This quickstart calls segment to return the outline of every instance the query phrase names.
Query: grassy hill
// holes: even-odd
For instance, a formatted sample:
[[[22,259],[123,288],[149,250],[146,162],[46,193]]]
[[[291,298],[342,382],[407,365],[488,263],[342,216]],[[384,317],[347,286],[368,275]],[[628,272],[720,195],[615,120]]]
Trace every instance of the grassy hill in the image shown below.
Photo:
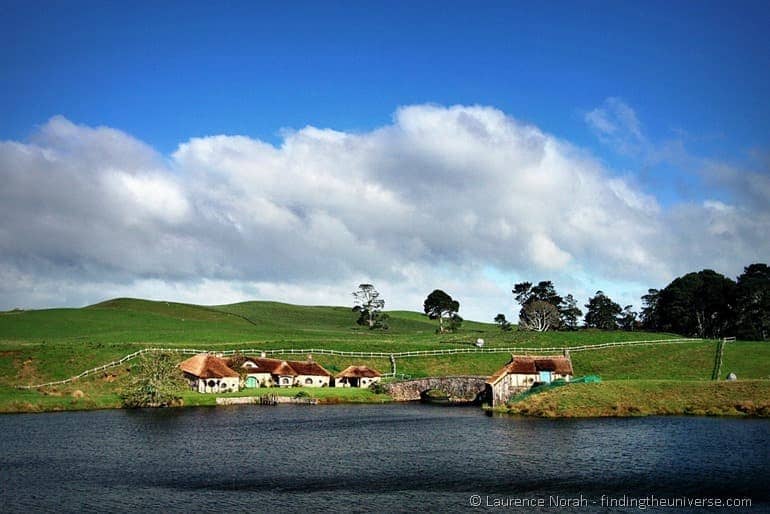
[[[446,348],[467,348],[479,337],[485,339],[487,347],[568,347],[626,340],[675,338],[675,334],[654,334],[638,332],[610,332],[591,330],[540,333],[512,331],[503,333],[495,324],[466,321],[457,333],[441,335],[435,333],[437,323],[420,313],[404,311],[389,311],[389,331],[375,331],[356,325],[356,314],[346,307],[301,306],[258,301],[216,306],[205,306],[121,298],[78,309],[56,309],[0,312],[0,410],[8,410],[8,402],[56,403],[56,399],[36,397],[37,392],[21,393],[12,386],[67,378],[90,368],[109,362],[146,347],[191,348],[218,350],[251,348],[255,349],[322,348],[350,351],[397,352]],[[716,346],[713,342],[617,348],[572,353],[577,374],[599,373],[604,379],[667,379],[708,380],[712,373]],[[401,358],[397,360],[398,372],[414,376],[461,374],[490,374],[501,367],[510,357],[504,353]],[[741,342],[727,345],[723,370],[736,372],[740,378],[770,378],[770,344]],[[115,392],[130,365],[53,392],[66,395],[78,388],[94,399],[100,395],[116,402]],[[387,358],[348,358],[317,355],[316,359],[334,373],[353,363],[364,363],[386,372],[391,368]]]

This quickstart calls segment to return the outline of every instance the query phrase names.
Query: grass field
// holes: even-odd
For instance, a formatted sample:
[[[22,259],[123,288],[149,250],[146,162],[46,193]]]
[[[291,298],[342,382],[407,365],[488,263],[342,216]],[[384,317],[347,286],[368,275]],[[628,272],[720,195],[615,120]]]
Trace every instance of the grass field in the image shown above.
[[[500,410],[508,413],[544,417],[580,417],[666,415],[700,415],[737,416],[748,415],[770,417],[770,381],[761,380],[706,382],[675,380],[631,380],[627,381],[610,381],[599,384],[576,384],[533,395]]]
[[[389,331],[371,331],[355,324],[356,314],[346,307],[305,307],[272,302],[250,302],[218,306],[204,306],[130,299],[116,299],[84,308],[0,312],[0,411],[47,410],[53,406],[64,408],[113,407],[120,403],[116,393],[130,371],[130,363],[90,378],[40,393],[16,390],[14,386],[64,379],[146,347],[193,348],[204,350],[313,348],[386,353],[449,348],[468,348],[478,338],[484,338],[487,348],[521,347],[526,348],[571,347],[627,340],[676,338],[673,334],[591,331],[537,333],[521,331],[502,332],[495,324],[466,321],[456,334],[437,335],[435,322],[416,312],[390,311]],[[711,342],[627,347],[572,352],[576,375],[599,374],[604,380],[627,379],[667,379],[708,381],[713,370],[716,344]],[[465,374],[490,375],[510,359],[506,352],[423,357],[397,358],[397,372],[415,377]],[[733,371],[741,378],[770,378],[770,343],[739,342],[726,345],[723,375]],[[315,359],[333,373],[351,364],[365,364],[384,372],[391,371],[388,358],[357,358],[314,355]],[[284,357],[301,360],[305,356],[293,354]]]

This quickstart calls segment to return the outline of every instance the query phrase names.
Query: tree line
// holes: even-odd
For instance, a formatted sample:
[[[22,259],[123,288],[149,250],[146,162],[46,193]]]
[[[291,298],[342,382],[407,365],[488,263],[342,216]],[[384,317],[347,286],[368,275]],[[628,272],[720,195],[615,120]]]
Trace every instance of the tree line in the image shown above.
[[[582,327],[609,330],[638,330],[672,332],[688,336],[707,338],[718,338],[733,335],[741,339],[766,340],[770,337],[770,269],[767,264],[756,263],[745,267],[743,273],[734,280],[710,269],[689,273],[675,279],[663,289],[651,289],[643,296],[641,312],[634,311],[632,304],[622,307],[602,291],[597,291],[584,306],[585,315],[572,294],[560,295],[551,281],[516,283],[511,292],[519,305],[518,330],[546,331],[553,330],[578,330],[583,317]],[[436,289],[424,300],[423,311],[430,319],[438,321],[437,333],[456,331],[464,321],[459,315],[460,303],[444,291]],[[359,313],[358,323],[372,329],[388,329],[387,314],[383,313],[385,303],[372,284],[361,284],[354,294],[354,311]],[[513,330],[513,325],[501,312],[493,320],[504,331]]]
[[[734,280],[710,269],[689,273],[675,279],[662,290],[650,289],[642,298],[643,306],[640,323],[645,330],[674,332],[690,336],[709,338],[734,336],[740,339],[767,340],[770,335],[770,269],[767,264],[755,263],[744,268],[744,272]]]
[[[741,339],[766,340],[770,337],[770,269],[767,264],[756,263],[745,267],[743,273],[735,280],[709,269],[689,273],[675,279],[663,289],[649,289],[647,294],[641,297],[643,308],[639,313],[630,304],[622,308],[601,290],[588,300],[583,324],[586,328],[659,331],[676,333],[688,336],[707,338],[735,336]],[[563,297],[557,293],[551,281],[541,281],[536,285],[526,281],[515,285],[512,292],[519,307],[519,329],[540,331],[553,330],[574,330],[578,328],[578,319],[583,315],[571,294]],[[510,330],[512,326],[501,313],[493,320],[504,330]]]

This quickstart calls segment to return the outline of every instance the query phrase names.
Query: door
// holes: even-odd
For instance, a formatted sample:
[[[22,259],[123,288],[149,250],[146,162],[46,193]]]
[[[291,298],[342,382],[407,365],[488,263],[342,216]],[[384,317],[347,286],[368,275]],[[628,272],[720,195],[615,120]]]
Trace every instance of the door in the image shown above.
[[[246,379],[245,386],[247,388],[256,388],[257,386],[257,380],[255,377],[251,376]]]
[[[539,379],[541,383],[550,383],[551,381],[551,372],[547,371],[540,371],[539,374]]]

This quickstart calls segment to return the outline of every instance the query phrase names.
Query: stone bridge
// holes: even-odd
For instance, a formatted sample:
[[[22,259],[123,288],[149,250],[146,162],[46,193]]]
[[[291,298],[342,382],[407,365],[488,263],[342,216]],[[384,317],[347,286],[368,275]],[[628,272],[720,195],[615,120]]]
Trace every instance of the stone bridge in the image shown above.
[[[448,376],[446,377],[432,377],[392,382],[383,385],[395,401],[416,401],[422,399],[424,394],[430,390],[442,391],[448,395],[450,403],[468,403],[483,400],[485,392],[485,384],[488,376]]]

